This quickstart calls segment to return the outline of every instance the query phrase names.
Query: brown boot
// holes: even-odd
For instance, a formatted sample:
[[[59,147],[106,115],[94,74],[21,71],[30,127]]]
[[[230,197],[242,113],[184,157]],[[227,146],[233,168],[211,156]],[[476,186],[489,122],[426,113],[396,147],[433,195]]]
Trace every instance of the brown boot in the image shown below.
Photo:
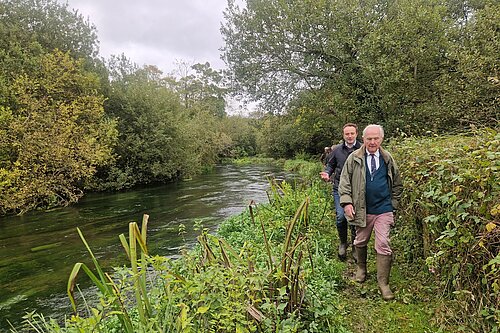
[[[377,254],[377,280],[380,291],[383,299],[387,301],[394,299],[394,295],[391,290],[389,284],[389,279],[392,262],[392,255],[385,255]]]
[[[366,280],[367,270],[366,266],[367,254],[367,247],[357,247],[356,245],[357,268],[357,270],[355,280],[360,283],[362,283]]]
[[[353,244],[352,249],[352,259],[353,259],[355,263],[357,263],[357,259],[356,248]]]

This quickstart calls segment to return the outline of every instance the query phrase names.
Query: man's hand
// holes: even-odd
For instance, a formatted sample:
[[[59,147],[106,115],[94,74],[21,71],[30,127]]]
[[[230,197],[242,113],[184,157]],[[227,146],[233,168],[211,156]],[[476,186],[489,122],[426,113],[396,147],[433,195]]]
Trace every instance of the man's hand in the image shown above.
[[[330,178],[327,172],[320,172],[320,175],[323,180],[328,182],[330,179]]]
[[[344,209],[344,215],[346,216],[347,220],[354,220],[355,212],[354,208],[352,204],[348,204],[343,207]]]

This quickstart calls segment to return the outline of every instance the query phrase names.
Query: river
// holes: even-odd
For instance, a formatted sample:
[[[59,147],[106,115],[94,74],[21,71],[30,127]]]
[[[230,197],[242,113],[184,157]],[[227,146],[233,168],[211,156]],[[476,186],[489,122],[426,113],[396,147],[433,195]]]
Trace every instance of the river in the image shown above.
[[[246,166],[220,165],[213,172],[192,179],[159,186],[151,186],[118,193],[95,193],[87,195],[78,203],[72,206],[43,212],[33,212],[20,216],[0,217],[0,332],[8,332],[8,320],[15,324],[19,324],[23,315],[29,311],[36,311],[50,317],[60,318],[71,313],[70,303],[65,291],[69,274],[76,262],[91,262],[75,228],[79,227],[102,266],[107,267],[124,264],[126,260],[118,237],[120,233],[128,234],[128,224],[132,221],[141,222],[143,214],[149,214],[148,231],[148,246],[151,254],[175,257],[182,246],[193,246],[197,232],[193,230],[194,222],[199,220],[213,232],[221,221],[246,209],[251,199],[258,203],[267,202],[268,176],[283,180],[285,173],[271,166]],[[186,226],[185,243],[178,233],[180,223]]]

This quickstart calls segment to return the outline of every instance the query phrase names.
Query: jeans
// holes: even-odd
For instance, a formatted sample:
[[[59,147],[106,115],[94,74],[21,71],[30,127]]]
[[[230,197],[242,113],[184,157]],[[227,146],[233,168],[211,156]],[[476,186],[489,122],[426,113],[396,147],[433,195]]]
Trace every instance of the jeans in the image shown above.
[[[340,204],[340,197],[336,188],[333,192],[336,214],[336,226],[339,234],[339,238],[341,243],[348,243],[348,229],[352,230],[351,231],[351,238],[353,243],[356,236],[356,228],[352,225],[349,226],[344,214],[344,210]]]
[[[344,210],[340,204],[340,197],[337,189],[334,189],[333,192],[335,206],[336,214],[336,222],[337,228],[342,227],[347,227],[347,221],[344,215]]]

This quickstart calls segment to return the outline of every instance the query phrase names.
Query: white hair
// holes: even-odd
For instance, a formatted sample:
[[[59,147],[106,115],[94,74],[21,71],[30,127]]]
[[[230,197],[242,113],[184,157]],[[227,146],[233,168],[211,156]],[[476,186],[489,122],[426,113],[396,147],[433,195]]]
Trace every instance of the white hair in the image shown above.
[[[382,139],[384,138],[384,130],[382,126],[377,124],[370,124],[365,127],[363,131],[363,137],[365,137],[366,132],[368,128],[378,128]]]

